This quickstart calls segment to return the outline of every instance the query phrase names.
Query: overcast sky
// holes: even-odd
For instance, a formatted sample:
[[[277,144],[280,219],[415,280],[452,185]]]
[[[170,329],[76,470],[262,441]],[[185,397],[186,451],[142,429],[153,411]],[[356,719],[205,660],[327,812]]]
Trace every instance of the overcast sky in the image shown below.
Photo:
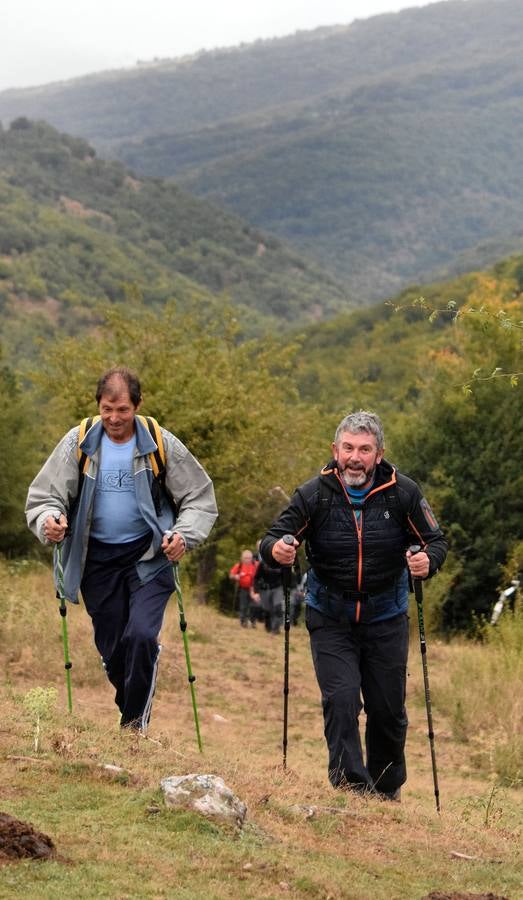
[[[174,57],[216,47],[231,46],[264,38],[291,34],[298,30],[311,29],[322,25],[345,24],[385,12],[396,12],[403,8],[428,5],[430,0],[336,0],[202,0],[67,0],[0,0],[0,89],[42,84],[106,69],[133,66],[139,60]]]

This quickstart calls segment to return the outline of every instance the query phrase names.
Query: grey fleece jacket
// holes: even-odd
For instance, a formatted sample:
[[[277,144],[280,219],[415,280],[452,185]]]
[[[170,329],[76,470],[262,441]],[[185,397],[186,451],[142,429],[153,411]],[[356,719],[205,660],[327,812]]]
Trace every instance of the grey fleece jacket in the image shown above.
[[[166,557],[160,549],[164,531],[172,528],[183,537],[188,550],[197,546],[207,537],[218,515],[212,482],[202,466],[183,444],[167,430],[161,429],[166,457],[166,473],[165,485],[176,506],[176,514],[166,497],[161,505],[161,512],[157,516],[151,492],[153,477],[149,456],[156,448],[156,444],[145,426],[136,418],[136,446],[134,460],[134,473],[136,498],[142,516],[152,532],[151,545],[137,565],[138,575],[144,583],[152,579],[166,564]],[[47,543],[43,530],[45,521],[51,515],[66,514],[70,526],[62,546],[65,596],[71,601],[78,604],[78,595],[86,558],[93,508],[103,426],[100,420],[88,431],[81,444],[81,448],[90,459],[88,470],[84,478],[81,492],[78,497],[79,479],[78,450],[79,425],[72,428],[57,445],[30,486],[26,504],[26,516],[29,527],[42,543]],[[55,552],[55,582],[56,578],[56,556]]]

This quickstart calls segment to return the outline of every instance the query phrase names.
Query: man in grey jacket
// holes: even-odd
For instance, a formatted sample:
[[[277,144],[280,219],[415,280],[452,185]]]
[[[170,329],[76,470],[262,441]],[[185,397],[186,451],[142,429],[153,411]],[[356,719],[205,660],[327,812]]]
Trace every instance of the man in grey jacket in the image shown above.
[[[154,478],[150,455],[159,449],[146,424],[136,416],[142,401],[140,382],[135,374],[125,367],[114,367],[102,375],[97,384],[96,399],[100,415],[79,444],[79,426],[74,427],[61,440],[29,487],[26,509],[27,523],[42,543],[62,544],[63,586],[66,598],[77,604],[79,590],[93,623],[95,642],[107,674],[116,691],[115,700],[121,712],[121,725],[146,732],[156,683],[159,649],[158,638],[166,605],[174,589],[172,565],[207,537],[218,514],[211,480],[197,460],[175,436],[161,427],[161,437],[165,454],[165,476],[160,485]],[[80,477],[79,446],[89,461],[84,476]]]

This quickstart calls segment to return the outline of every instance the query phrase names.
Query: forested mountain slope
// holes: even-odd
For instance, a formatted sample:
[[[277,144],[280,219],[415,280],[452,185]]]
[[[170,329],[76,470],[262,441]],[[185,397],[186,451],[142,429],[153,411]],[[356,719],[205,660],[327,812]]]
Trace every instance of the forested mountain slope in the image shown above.
[[[382,15],[343,26],[299,32],[293,36],[207,52],[193,56],[139,65],[134,69],[116,70],[33,88],[7,90],[0,93],[0,117],[5,120],[22,115],[39,116],[72,133],[87,136],[95,143],[116,144],[126,138],[134,139],[163,131],[177,133],[244,115],[306,101],[334,92],[343,92],[401,71],[414,77],[432,66],[447,67],[467,58],[479,61],[485,53],[501,57],[507,48],[519,46],[522,7],[517,0],[448,0],[422,8]]]
[[[196,296],[204,306],[230,299],[249,320],[251,332],[262,322],[295,322],[330,314],[348,305],[347,294],[338,283],[282,244],[177,187],[157,179],[133,179],[120,163],[100,161],[86,141],[61,134],[46,124],[20,119],[0,135],[0,302],[2,310],[4,340],[10,351],[30,352],[31,336],[51,335],[56,327],[64,327],[72,334],[97,321],[96,306],[100,303],[122,303],[141,295],[145,304],[160,307],[169,299],[175,299],[183,306]]]
[[[520,152],[523,136],[521,37],[523,30],[523,8],[519,0],[452,0],[356,23],[160,63],[39,88],[1,93],[0,116],[37,115],[72,133],[88,136],[104,153],[121,157],[135,172],[173,177],[187,188],[235,211],[248,221],[286,239],[347,281],[349,291],[363,302],[387,296],[414,280],[424,281],[488,263],[523,246],[520,210],[523,200]]]

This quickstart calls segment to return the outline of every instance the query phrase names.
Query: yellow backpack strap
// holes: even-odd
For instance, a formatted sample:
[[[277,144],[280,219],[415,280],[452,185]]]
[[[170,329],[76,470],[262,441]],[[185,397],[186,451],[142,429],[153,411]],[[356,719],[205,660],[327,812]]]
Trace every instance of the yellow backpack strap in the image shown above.
[[[79,447],[85,436],[93,424],[94,424],[100,420],[100,415],[95,415],[97,416],[84,418],[80,423],[79,430],[77,455],[80,473],[81,477],[86,474],[89,464],[89,458],[85,452]]]
[[[149,416],[139,415],[137,416],[145,427],[148,428],[150,434],[157,446],[157,450],[149,454],[154,477],[161,479],[164,477],[166,462],[165,450],[160,427],[155,418]]]

